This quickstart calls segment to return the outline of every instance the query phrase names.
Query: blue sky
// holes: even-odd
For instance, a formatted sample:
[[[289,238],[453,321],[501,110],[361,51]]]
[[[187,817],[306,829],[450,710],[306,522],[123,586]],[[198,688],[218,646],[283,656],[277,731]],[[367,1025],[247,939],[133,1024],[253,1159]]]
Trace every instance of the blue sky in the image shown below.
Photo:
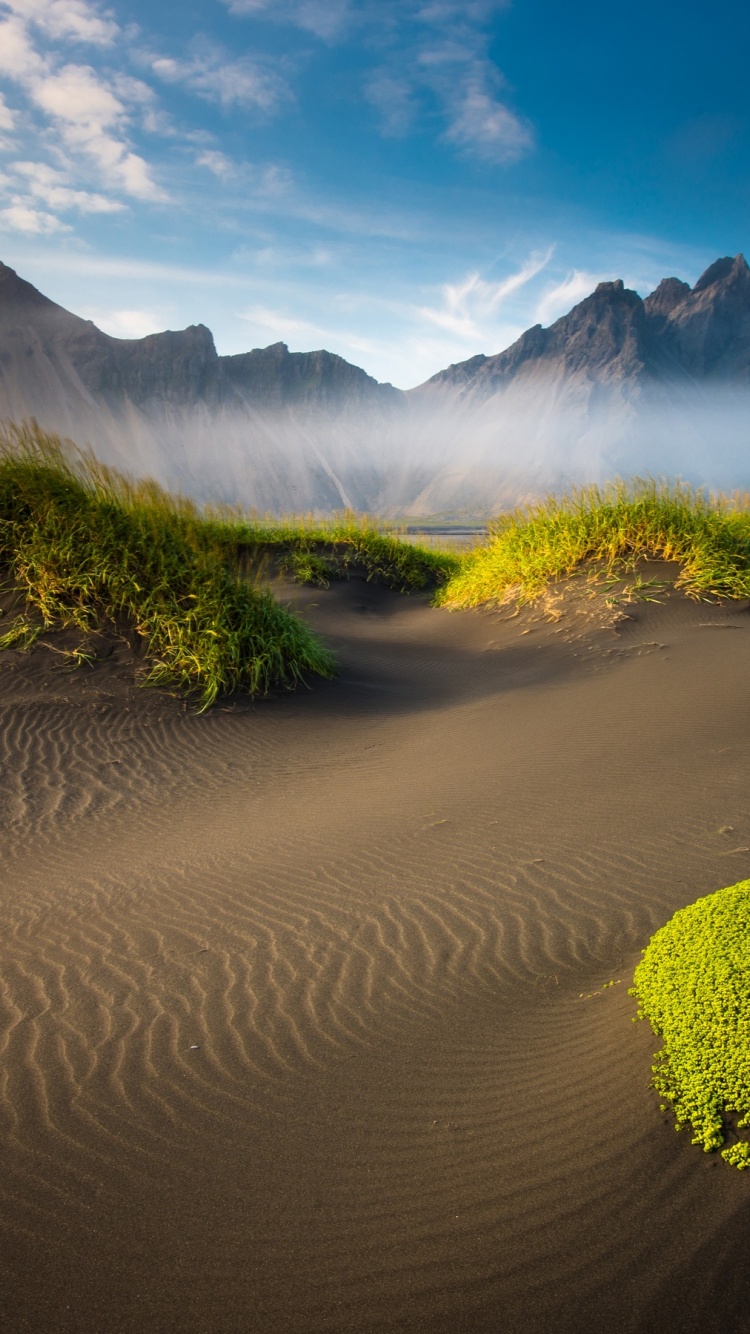
[[[620,277],[645,295],[667,273],[693,281],[714,257],[747,249],[750,188],[746,94],[750,11],[736,3],[561,3],[557,0],[187,0],[114,0],[0,0],[0,257],[62,304],[124,338],[203,321],[213,330],[220,353],[234,352],[284,339],[294,351],[324,346],[401,387],[410,387],[454,360],[500,350],[532,323],[553,321],[603,278]]]

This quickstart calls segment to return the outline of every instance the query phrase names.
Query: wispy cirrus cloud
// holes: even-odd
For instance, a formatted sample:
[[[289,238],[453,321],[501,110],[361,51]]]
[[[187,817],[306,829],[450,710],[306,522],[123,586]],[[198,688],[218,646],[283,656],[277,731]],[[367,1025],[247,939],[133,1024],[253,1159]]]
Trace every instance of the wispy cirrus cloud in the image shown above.
[[[534,135],[531,126],[497,98],[492,89],[492,78],[488,79],[481,67],[472,70],[456,93],[448,95],[446,99],[449,121],[444,138],[474,156],[499,164],[508,164],[516,161],[534,147]]]
[[[183,84],[204,98],[227,108],[234,106],[250,107],[264,113],[272,113],[285,101],[291,98],[290,89],[277,70],[269,63],[247,56],[231,60],[222,48],[205,40],[198,40],[193,45],[193,50],[188,58],[158,57],[152,60],[151,68],[158,77],[166,82]]]
[[[534,148],[534,132],[529,122],[512,109],[504,76],[489,56],[489,21],[499,4],[479,0],[474,4],[437,3],[422,5],[404,5],[387,50],[387,58],[367,82],[366,94],[379,113],[385,134],[405,133],[420,115],[436,111],[445,125],[440,138],[465,154],[498,164],[510,164]]]
[[[565,314],[575,305],[593,292],[598,283],[611,275],[590,272],[583,270],[574,270],[561,282],[546,290],[537,304],[535,314],[537,322],[546,326]]]
[[[241,17],[252,17],[268,19],[277,22],[291,23],[325,40],[340,36],[353,12],[349,0],[223,0],[231,14]]]
[[[419,307],[419,313],[424,320],[472,344],[479,345],[491,336],[499,309],[512,296],[523,288],[545,268],[551,259],[554,247],[542,253],[535,253],[515,272],[496,282],[485,280],[478,272],[471,273],[460,283],[443,285],[441,292],[442,300],[439,305]]]
[[[437,116],[443,123],[437,138],[465,155],[500,165],[511,164],[534,147],[533,126],[512,107],[506,82],[490,55],[491,23],[498,11],[508,7],[507,0],[431,0],[382,0],[376,7],[368,0],[223,0],[232,14],[289,24],[331,41],[358,41],[363,52],[375,53],[375,61],[361,83],[364,97],[375,110],[385,137],[401,137]]]

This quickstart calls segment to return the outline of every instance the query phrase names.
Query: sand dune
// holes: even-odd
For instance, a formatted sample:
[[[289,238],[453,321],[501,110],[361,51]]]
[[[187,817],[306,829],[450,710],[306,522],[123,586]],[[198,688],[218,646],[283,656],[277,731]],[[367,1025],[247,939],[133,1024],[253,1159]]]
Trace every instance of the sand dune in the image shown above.
[[[647,1085],[655,1041],[626,992],[648,934],[681,904],[750,873],[748,790],[750,612],[669,600],[638,606],[616,630],[567,617],[558,624],[486,613],[447,614],[355,580],[324,592],[290,594],[340,653],[340,680],[253,705],[239,700],[198,718],[164,695],[134,689],[132,659],[124,645],[94,672],[63,674],[45,649],[0,659],[0,790],[4,822],[0,956],[1,1310],[7,1330],[216,1332],[273,1331],[721,1330],[750,1328],[750,1300],[741,1260],[750,1206],[747,1180],[676,1136]]]

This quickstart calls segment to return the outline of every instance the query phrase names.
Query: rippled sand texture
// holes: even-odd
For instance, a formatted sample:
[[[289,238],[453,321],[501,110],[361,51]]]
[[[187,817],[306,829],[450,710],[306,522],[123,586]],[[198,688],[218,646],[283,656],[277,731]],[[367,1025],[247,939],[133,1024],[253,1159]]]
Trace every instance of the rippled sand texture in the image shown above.
[[[3,850],[0,932],[0,1312],[3,1329],[108,1334],[360,1331],[720,1331],[750,1329],[746,1249],[750,1239],[750,1181],[677,1137],[647,1086],[655,1041],[626,993],[640,948],[677,906],[750,873],[750,613],[670,601],[641,607],[617,631],[477,614],[444,614],[354,580],[327,593],[294,595],[341,655],[341,679],[291,696],[194,717],[166,697],[134,690],[127,654],[88,674],[61,675],[42,650],[0,659]]]

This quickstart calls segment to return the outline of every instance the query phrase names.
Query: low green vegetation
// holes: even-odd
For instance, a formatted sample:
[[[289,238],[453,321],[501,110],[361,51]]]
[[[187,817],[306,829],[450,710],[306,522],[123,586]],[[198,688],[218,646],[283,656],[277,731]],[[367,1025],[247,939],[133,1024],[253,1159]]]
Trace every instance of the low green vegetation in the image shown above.
[[[300,619],[274,599],[266,576],[282,569],[303,582],[326,583],[356,567],[400,590],[432,589],[455,568],[455,558],[410,546],[354,517],[326,524],[304,521],[272,524],[226,514],[200,512],[192,503],[166,494],[152,482],[133,483],[33,424],[7,427],[0,438],[0,563],[8,582],[25,596],[26,608],[0,636],[0,648],[27,648],[49,628],[75,627],[82,635],[81,645],[67,654],[72,663],[92,660],[86,638],[102,626],[126,623],[144,642],[147,671],[143,683],[176,687],[191,692],[201,709],[221,695],[239,690],[258,695],[275,686],[293,687],[308,673],[330,676],[335,669],[332,655]]]
[[[631,483],[616,483],[604,488],[590,487],[503,515],[491,524],[488,541],[467,554],[460,567],[438,593],[437,601],[452,608],[532,602],[552,581],[561,580],[588,565],[601,577],[613,574],[641,556],[677,562],[682,566],[677,586],[693,597],[750,598],[750,498],[712,498],[685,485],[636,480]]]
[[[675,913],[671,920],[652,937],[635,972],[632,993],[638,1000],[638,1017],[648,1019],[664,1045],[654,1058],[652,1085],[664,1100],[661,1110],[673,1109],[677,1129],[690,1124],[694,1142],[710,1152],[724,1144],[727,1113],[735,1117],[737,1129],[750,1128],[750,879],[702,898]],[[742,1138],[723,1150],[722,1158],[739,1169],[750,1167],[750,1142]]]
[[[531,602],[556,581],[581,572],[606,593],[608,580],[643,556],[677,562],[681,568],[677,585],[693,597],[750,597],[750,500],[713,498],[684,486],[644,481],[583,490],[502,516],[492,523],[487,541],[464,553],[412,542],[373,520],[349,513],[324,521],[316,518],[264,519],[224,510],[200,510],[188,500],[168,495],[152,482],[132,482],[31,423],[0,432],[0,565],[25,596],[28,609],[0,635],[0,647],[27,647],[50,627],[76,626],[85,638],[68,656],[79,663],[91,657],[85,636],[103,624],[126,621],[144,640],[148,683],[177,686],[193,693],[201,708],[235,689],[264,694],[274,685],[293,686],[308,673],[332,674],[332,655],[294,614],[275,600],[268,583],[279,575],[321,587],[356,572],[402,592],[428,592],[436,604],[452,608]],[[653,589],[636,581],[628,596],[651,596]]]

